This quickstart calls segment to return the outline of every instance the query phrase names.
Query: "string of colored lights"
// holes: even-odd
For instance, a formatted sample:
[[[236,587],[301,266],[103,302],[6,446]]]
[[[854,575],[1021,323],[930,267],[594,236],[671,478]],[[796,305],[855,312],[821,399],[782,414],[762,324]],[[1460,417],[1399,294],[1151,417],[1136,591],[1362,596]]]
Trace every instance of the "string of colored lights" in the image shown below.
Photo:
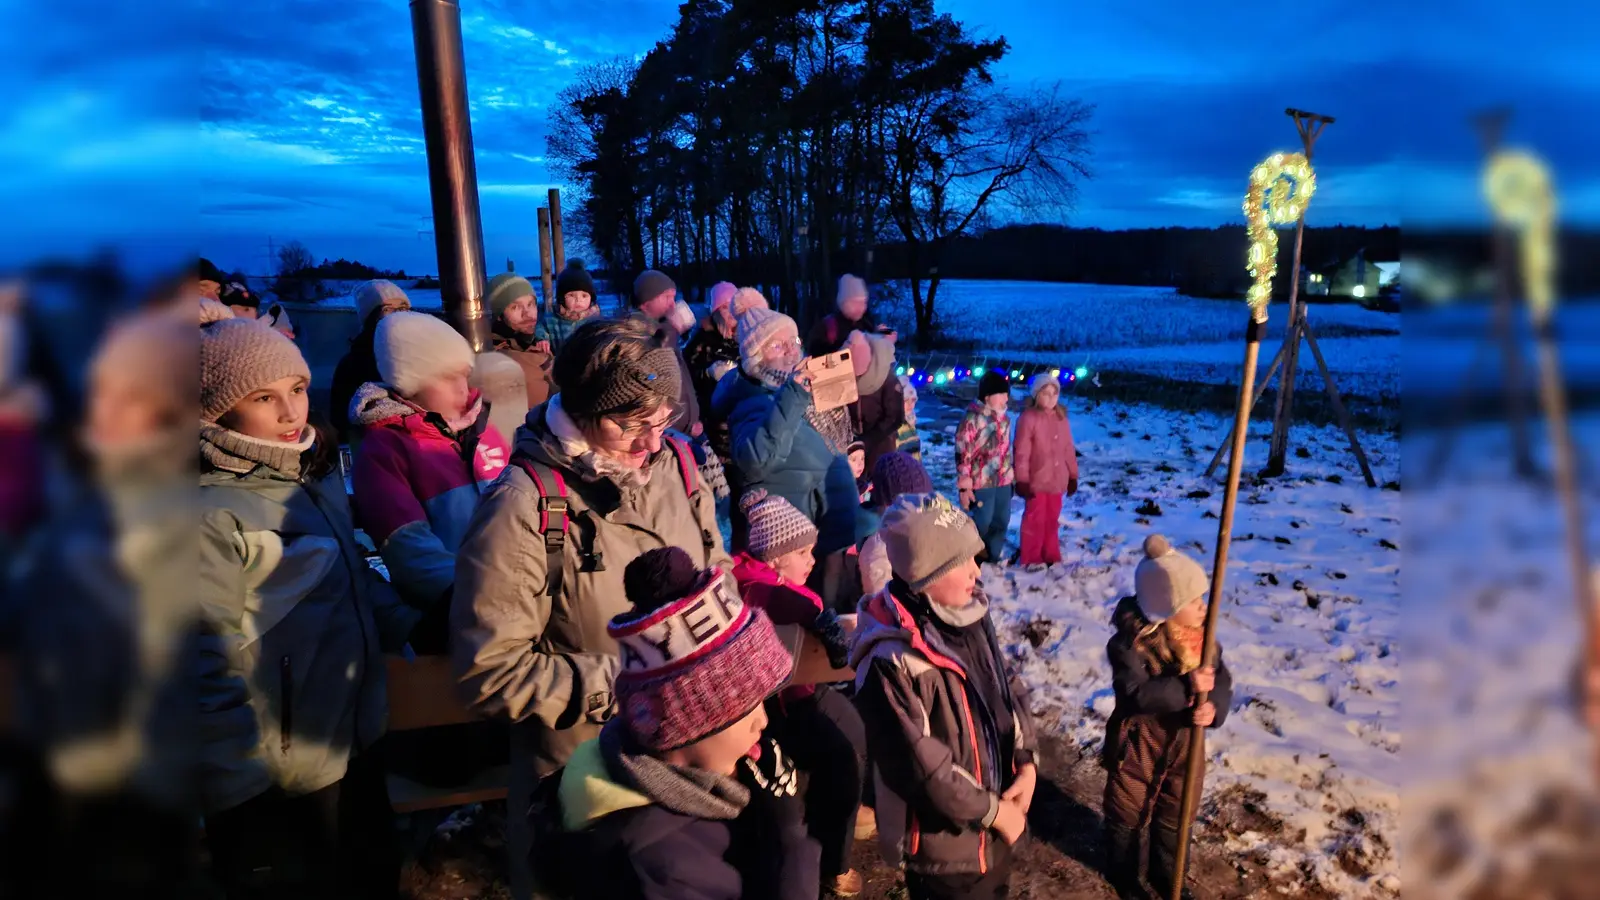
[[[1004,365],[990,366],[987,360],[977,363],[944,364],[944,354],[939,354],[921,366],[903,364],[896,367],[895,375],[907,378],[916,387],[932,386],[937,389],[962,383],[969,379],[980,379],[991,369],[1007,374],[1012,385],[1021,385],[1038,373],[1046,372],[1064,386],[1091,379],[1095,374],[1086,363],[1070,368],[1041,364],[1014,365],[1008,370]]]

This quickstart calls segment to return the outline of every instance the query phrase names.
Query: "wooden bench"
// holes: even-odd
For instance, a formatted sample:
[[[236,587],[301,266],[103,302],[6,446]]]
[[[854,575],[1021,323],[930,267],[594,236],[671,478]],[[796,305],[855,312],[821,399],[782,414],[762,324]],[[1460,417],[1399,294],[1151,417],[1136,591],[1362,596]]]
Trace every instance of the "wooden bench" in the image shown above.
[[[398,732],[481,721],[462,701],[447,656],[420,656],[412,660],[397,656],[387,656],[389,711],[389,732]],[[396,814],[439,808],[506,799],[510,766],[497,766],[480,772],[465,784],[444,788],[430,787],[392,773],[387,776],[391,804]]]

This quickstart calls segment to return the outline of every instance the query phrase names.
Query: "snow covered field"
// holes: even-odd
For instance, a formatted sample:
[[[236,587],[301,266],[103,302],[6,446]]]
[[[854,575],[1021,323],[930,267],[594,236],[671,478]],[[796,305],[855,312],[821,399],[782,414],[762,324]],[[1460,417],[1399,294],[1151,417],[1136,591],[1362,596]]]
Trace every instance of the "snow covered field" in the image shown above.
[[[1272,867],[1346,897],[1383,896],[1399,889],[1400,700],[1400,492],[1366,487],[1338,430],[1301,427],[1294,432],[1294,446],[1308,448],[1311,459],[1291,458],[1291,476],[1241,488],[1218,634],[1236,684],[1227,725],[1209,735],[1207,797],[1216,798],[1237,786],[1262,795],[1251,799],[1274,821],[1268,830],[1227,835],[1228,850],[1269,859]],[[1047,573],[992,569],[985,576],[999,618],[1046,718],[1087,753],[1097,752],[1113,702],[1105,650],[1112,608],[1129,593],[1143,537],[1158,530],[1211,568],[1223,487],[1200,474],[1228,424],[1220,418],[1102,402],[1097,408],[1070,410],[1081,466],[1079,494],[1065,501],[1062,520],[1065,565]],[[925,429],[924,454],[937,485],[947,489],[953,480],[953,426]],[[1390,439],[1367,435],[1364,444],[1380,484],[1398,477],[1398,446]],[[1252,430],[1247,473],[1263,462],[1268,422]],[[1017,540],[1022,502],[1013,507],[1012,542]]]

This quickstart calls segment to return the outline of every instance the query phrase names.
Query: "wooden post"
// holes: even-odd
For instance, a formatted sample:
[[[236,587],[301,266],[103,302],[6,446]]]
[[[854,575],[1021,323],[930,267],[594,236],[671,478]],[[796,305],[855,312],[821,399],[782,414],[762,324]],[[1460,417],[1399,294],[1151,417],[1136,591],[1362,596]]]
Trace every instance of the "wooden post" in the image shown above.
[[[539,265],[545,314],[550,314],[555,307],[552,297],[553,289],[551,246],[551,224],[550,211],[546,208],[539,208],[537,212],[538,241],[539,245]]]
[[[1260,341],[1266,325],[1264,320],[1258,321],[1252,316],[1247,332],[1242,382],[1235,418],[1226,488],[1220,517],[1208,605],[1205,620],[1202,659],[1205,665],[1213,666],[1216,658],[1216,630],[1222,598],[1246,442],[1250,398],[1254,385]],[[1205,736],[1205,728],[1190,727],[1187,773],[1182,802],[1171,900],[1180,900],[1185,878],[1193,820],[1202,785]],[[1197,694],[1195,706],[1206,702],[1207,694]]]
[[[1272,378],[1283,362],[1288,342],[1283,342],[1264,375],[1259,379],[1250,402],[1246,418],[1246,424],[1268,386]],[[1210,478],[1226,453],[1234,435],[1231,427],[1230,430],[1222,441],[1204,474],[1206,478]]]
[[[1289,301],[1289,319],[1286,325],[1284,367],[1280,378],[1277,402],[1267,464],[1262,473],[1267,476],[1281,475],[1285,471],[1295,383],[1298,371],[1299,342],[1305,311],[1299,300],[1299,290],[1304,224],[1303,214],[1297,225]],[[1285,111],[1294,121],[1303,145],[1307,163],[1311,162],[1314,144],[1324,126],[1335,121],[1330,117],[1291,108]]]
[[[558,274],[565,268],[566,262],[562,224],[560,193],[558,188],[550,188],[548,192],[548,205],[550,224],[550,242],[552,247],[553,271]]]
[[[1304,323],[1303,328],[1305,338],[1323,377],[1325,386],[1339,423],[1346,435],[1368,487],[1376,487],[1377,483],[1359,441],[1351,420],[1345,407],[1323,356],[1308,323]]]

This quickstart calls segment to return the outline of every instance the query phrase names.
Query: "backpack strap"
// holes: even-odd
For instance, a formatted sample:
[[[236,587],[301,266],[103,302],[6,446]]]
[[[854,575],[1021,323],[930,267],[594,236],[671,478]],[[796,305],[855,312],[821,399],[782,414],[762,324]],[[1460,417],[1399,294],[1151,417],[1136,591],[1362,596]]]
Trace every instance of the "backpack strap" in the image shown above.
[[[677,460],[681,478],[683,482],[686,494],[692,500],[696,488],[698,467],[695,463],[693,452],[683,441],[671,435],[664,435],[664,440],[671,448]],[[715,537],[710,530],[702,528],[702,545],[708,561],[711,550],[715,547]]]
[[[564,576],[563,553],[567,532],[570,526],[569,507],[565,482],[559,472],[521,453],[513,454],[511,462],[528,474],[539,494],[539,530],[543,538],[547,559],[545,594],[553,598],[560,592]]]

